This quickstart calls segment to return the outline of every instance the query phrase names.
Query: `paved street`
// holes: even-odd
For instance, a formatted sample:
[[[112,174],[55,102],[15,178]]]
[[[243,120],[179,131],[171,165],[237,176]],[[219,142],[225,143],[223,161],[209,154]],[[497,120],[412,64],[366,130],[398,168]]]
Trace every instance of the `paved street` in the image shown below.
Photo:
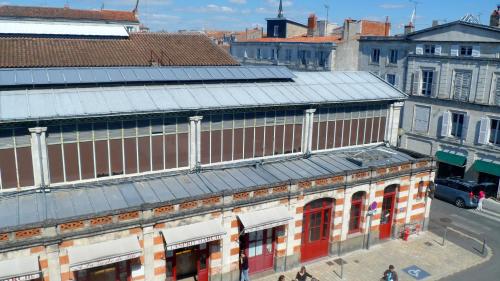
[[[436,200],[433,205],[434,209],[432,215],[431,231],[415,236],[408,243],[398,239],[378,245],[367,251],[361,250],[342,257],[347,262],[344,267],[344,279],[340,278],[340,267],[336,256],[309,264],[307,268],[312,275],[320,280],[378,281],[389,264],[395,264],[400,280],[498,280],[494,278],[482,279],[478,273],[486,268],[486,272],[490,277],[499,275],[498,267],[494,269],[494,264],[498,262],[498,258],[492,256],[492,251],[487,246],[484,255],[481,253],[482,247],[481,241],[475,237],[480,237],[480,233],[495,229],[494,223],[499,223],[468,210],[458,210],[452,205]],[[421,279],[413,278],[402,270],[417,265],[411,270],[422,270],[430,274],[426,277]],[[448,239],[442,247],[443,224],[441,218],[451,218],[452,222],[447,233]],[[277,281],[280,272],[269,276],[253,279],[261,281]],[[286,280],[293,280],[297,270],[295,269],[285,273]],[[478,233],[466,232],[464,228],[473,228]],[[498,241],[491,245],[494,247],[498,245]],[[420,271],[420,278],[425,273]],[[482,220],[486,220],[483,224]]]
[[[492,258],[486,262],[474,267],[443,279],[441,280],[458,281],[467,281],[474,280],[478,281],[487,280],[499,280],[500,272],[500,255],[500,234],[500,214],[496,214],[488,211],[480,213],[473,210],[460,209],[450,204],[438,200],[434,200],[431,211],[431,218],[430,231],[441,236],[443,229],[443,218],[451,218],[451,227],[480,240],[486,238],[487,243],[493,252]],[[479,244],[475,243],[452,231],[448,232],[448,239],[467,249],[474,251],[474,248],[480,248]]]

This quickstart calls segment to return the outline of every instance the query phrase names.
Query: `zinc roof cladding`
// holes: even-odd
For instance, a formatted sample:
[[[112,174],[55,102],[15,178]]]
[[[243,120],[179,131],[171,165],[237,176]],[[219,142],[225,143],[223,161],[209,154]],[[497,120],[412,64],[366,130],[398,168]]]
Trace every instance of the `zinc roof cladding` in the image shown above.
[[[134,12],[130,11],[106,10],[83,10],[68,8],[46,7],[15,6],[13,5],[0,5],[0,17],[17,18],[41,18],[54,19],[77,20],[104,21],[115,21],[122,22],[120,21],[140,23]]]
[[[117,83],[121,84],[147,82],[174,82],[179,83],[183,82],[200,81],[206,82],[211,81],[252,80],[271,80],[275,79],[282,80],[295,78],[295,76],[288,68],[284,67],[254,66],[247,66],[193,67],[188,66],[184,67],[81,67],[59,68],[20,68],[12,69],[6,68],[0,69],[0,86],[12,87],[31,86],[39,86],[44,87],[60,85],[97,84],[101,85],[109,83]]]
[[[82,88],[16,90],[0,91],[0,123],[20,121],[92,117],[149,113],[229,109],[257,107],[329,104],[352,102],[383,101],[401,100],[406,98],[405,94],[368,72],[294,72],[294,81],[286,82],[240,83],[221,83],[206,85],[158,85]]]
[[[170,204],[212,196],[223,193],[233,193],[263,186],[273,186],[295,181],[328,176],[366,168],[370,166],[398,164],[413,161],[412,157],[396,150],[374,146],[366,148],[361,148],[387,154],[387,158],[382,162],[367,163],[359,166],[345,159],[354,151],[358,152],[360,148],[315,154],[308,158],[287,157],[265,161],[261,164],[250,165],[254,162],[245,162],[228,166],[212,167],[197,173],[175,172],[178,174],[166,173],[158,175],[140,176],[127,179],[103,180],[93,184],[87,183],[80,185],[70,185],[54,188],[48,193],[39,193],[31,191],[9,194],[0,194],[0,230],[16,229],[36,224],[47,223],[59,223],[79,219],[92,217],[165,204]]]
[[[165,66],[231,66],[240,65],[227,52],[214,45],[209,38],[202,34],[152,33],[130,33],[128,38],[113,39],[63,38],[4,37],[0,37],[0,49],[3,53],[0,57],[0,68],[29,68],[58,67],[93,67],[134,66],[150,66],[155,63]]]

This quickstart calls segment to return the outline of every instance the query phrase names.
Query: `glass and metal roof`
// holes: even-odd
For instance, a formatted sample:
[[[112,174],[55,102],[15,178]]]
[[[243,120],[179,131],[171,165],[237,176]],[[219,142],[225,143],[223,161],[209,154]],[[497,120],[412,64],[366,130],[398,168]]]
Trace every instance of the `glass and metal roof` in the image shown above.
[[[391,148],[387,148],[374,145],[369,147],[342,150],[313,155],[308,158],[286,157],[278,159],[270,159],[256,165],[252,162],[242,162],[228,166],[222,166],[205,170],[198,173],[189,173],[185,171],[152,175],[141,175],[130,178],[103,180],[93,183],[83,183],[79,185],[70,184],[53,189],[48,193],[38,193],[34,191],[28,191],[16,194],[0,194],[0,230],[50,221],[54,223],[76,219],[105,215],[119,211],[135,210],[144,206],[161,206],[167,204],[172,204],[222,194],[241,192],[245,190],[256,189],[266,186],[274,186],[311,179],[324,177],[364,169],[373,166],[397,165],[415,160],[411,156]],[[347,160],[354,153],[362,150],[385,155],[383,161],[369,161],[360,166]]]
[[[291,79],[295,77],[292,72],[285,67],[233,66],[235,67],[93,67],[87,68],[81,67],[59,68],[26,68],[10,69],[8,68],[0,69],[0,86],[11,87],[19,87],[23,86],[36,87],[42,87],[62,85],[68,86],[69,85],[73,86],[81,84],[117,84],[159,82],[175,82],[179,83],[196,81],[201,82],[215,81],[248,80],[284,80]]]
[[[22,121],[111,116],[151,113],[161,113],[191,111],[267,107],[271,106],[318,105],[341,103],[357,103],[373,101],[392,101],[405,99],[406,95],[374,75],[367,72],[294,72],[294,80],[253,83],[239,81],[234,83],[222,82],[207,84],[143,85],[129,85],[101,87],[71,87],[38,89],[6,90],[0,91],[0,123]],[[249,67],[247,71],[256,71]]]

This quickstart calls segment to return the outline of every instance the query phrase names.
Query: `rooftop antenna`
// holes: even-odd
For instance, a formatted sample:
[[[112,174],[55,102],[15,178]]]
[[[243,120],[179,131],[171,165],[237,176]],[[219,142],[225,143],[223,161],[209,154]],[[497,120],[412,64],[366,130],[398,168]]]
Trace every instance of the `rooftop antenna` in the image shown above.
[[[328,25],[329,19],[329,8],[330,8],[328,4],[324,4],[324,6],[326,10],[326,22]]]
[[[136,3],[134,9],[131,11],[135,14],[139,13],[138,12],[139,0],[136,0]]]
[[[101,11],[104,10],[104,2],[102,2],[101,7]]]
[[[276,17],[280,18],[284,18],[283,9],[282,0],[280,0],[279,5],[279,7],[278,16]]]
[[[477,16],[479,23],[480,25],[481,23],[481,17],[482,13],[480,12],[478,12]]]
[[[414,0],[409,0],[409,2],[414,4],[414,9],[411,20],[409,21],[413,24],[414,28],[416,24],[417,11],[417,7],[421,2]]]

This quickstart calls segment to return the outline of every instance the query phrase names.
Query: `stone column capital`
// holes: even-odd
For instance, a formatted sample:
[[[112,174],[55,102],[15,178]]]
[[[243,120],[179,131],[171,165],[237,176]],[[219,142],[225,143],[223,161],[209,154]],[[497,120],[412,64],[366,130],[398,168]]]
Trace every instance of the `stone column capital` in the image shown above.
[[[29,132],[33,134],[33,133],[40,134],[47,131],[47,127],[32,127],[34,128],[29,128]]]
[[[193,117],[189,117],[190,122],[191,121],[198,122],[202,120],[203,118],[203,116],[191,116]]]

